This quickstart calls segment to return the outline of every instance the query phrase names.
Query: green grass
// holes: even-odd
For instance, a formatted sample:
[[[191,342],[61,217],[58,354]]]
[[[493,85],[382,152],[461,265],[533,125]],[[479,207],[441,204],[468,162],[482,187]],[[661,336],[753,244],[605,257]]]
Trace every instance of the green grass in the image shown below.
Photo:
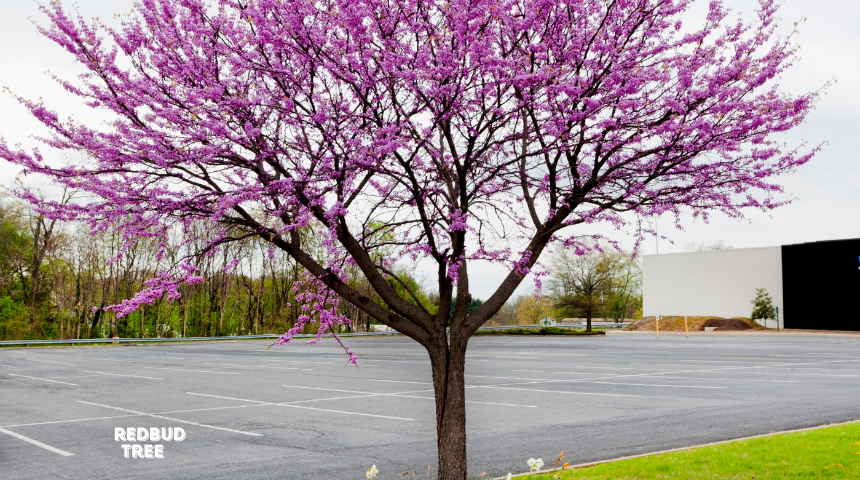
[[[533,480],[558,478],[562,480],[610,480],[679,479],[704,480],[751,479],[860,479],[860,422],[843,425],[795,433],[781,434],[676,452],[613,462],[580,469],[570,469],[555,473],[514,478]]]
[[[538,329],[529,329],[523,328],[491,330],[479,330],[475,332],[475,335],[581,335],[604,335],[603,330],[594,330],[591,332],[587,332],[583,330],[575,330],[566,328],[554,327],[542,327]]]

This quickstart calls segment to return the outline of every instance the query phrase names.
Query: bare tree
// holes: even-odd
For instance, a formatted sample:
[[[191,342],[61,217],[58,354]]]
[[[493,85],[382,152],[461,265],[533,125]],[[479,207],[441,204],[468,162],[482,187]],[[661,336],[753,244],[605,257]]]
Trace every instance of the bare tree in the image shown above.
[[[684,250],[688,252],[722,251],[734,249],[734,247],[721,239],[708,244],[701,242],[692,242],[688,243],[684,246]]]
[[[555,254],[551,261],[553,274],[552,287],[555,292],[555,307],[561,309],[580,312],[585,317],[587,322],[586,331],[592,331],[592,319],[595,313],[601,308],[606,297],[619,261],[617,256],[609,255],[596,251],[580,255],[570,250],[563,250]]]

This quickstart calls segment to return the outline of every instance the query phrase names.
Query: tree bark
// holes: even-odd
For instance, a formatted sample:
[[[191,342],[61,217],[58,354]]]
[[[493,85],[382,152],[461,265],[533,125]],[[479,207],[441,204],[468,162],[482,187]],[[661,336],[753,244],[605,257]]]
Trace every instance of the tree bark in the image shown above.
[[[438,463],[438,480],[466,480],[467,471],[466,440],[466,418],[464,374],[466,341],[451,342],[452,346],[443,338],[442,343],[428,348],[430,354],[436,404]]]

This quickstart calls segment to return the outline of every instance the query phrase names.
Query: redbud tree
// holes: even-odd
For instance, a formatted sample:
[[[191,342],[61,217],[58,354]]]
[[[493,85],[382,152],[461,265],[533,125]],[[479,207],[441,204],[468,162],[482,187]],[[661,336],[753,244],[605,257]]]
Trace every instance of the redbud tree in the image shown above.
[[[582,227],[602,223],[644,238],[648,218],[667,213],[680,225],[682,212],[705,218],[714,212],[741,218],[748,209],[770,210],[785,203],[775,177],[807,162],[818,149],[783,143],[785,132],[802,122],[819,94],[785,95],[776,78],[796,60],[796,46],[776,31],[776,4],[762,0],[752,21],[737,19],[717,0],[711,1],[704,18],[682,24],[690,0],[138,0],[131,14],[119,17],[114,28],[70,14],[56,1],[42,7],[49,21],[40,31],[75,57],[86,72],[77,80],[57,78],[62,87],[111,118],[100,125],[62,117],[40,101],[19,100],[49,131],[43,142],[86,159],[75,165],[58,166],[39,153],[0,143],[0,157],[83,193],[76,204],[38,203],[39,212],[52,218],[85,220],[94,231],[115,231],[129,244],[142,237],[164,238],[196,221],[210,224],[200,256],[255,236],[289,255],[309,273],[304,314],[296,326],[318,321],[321,335],[346,320],[337,313],[337,302],[347,302],[423,345],[430,356],[435,395],[440,479],[466,479],[465,353],[470,336],[499,310],[529,273],[540,273],[540,256],[552,248],[587,249]],[[113,307],[121,316],[162,295],[177,298],[182,283],[202,281],[189,258],[158,273],[137,296]],[[397,259],[430,264],[440,304],[427,306],[391,268]],[[495,292],[470,314],[470,268],[490,262],[507,270]],[[358,271],[382,301],[371,300],[352,287],[346,271]],[[306,248],[308,231],[324,246],[322,253]]]

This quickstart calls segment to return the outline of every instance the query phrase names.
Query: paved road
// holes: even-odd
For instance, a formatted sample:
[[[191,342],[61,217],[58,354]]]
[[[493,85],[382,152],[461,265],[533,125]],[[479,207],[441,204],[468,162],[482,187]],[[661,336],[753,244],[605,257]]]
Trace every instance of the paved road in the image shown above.
[[[265,343],[252,341],[178,345],[85,347],[42,349],[0,349],[0,479],[117,479],[121,478],[226,479],[360,479],[369,466],[376,463],[382,479],[404,478],[399,473],[435,464],[435,428],[428,356],[408,338],[349,339],[362,358],[361,370],[344,366],[344,357],[331,342],[309,348],[298,344],[265,350]],[[860,345],[857,338],[789,335],[653,337],[618,334],[591,338],[477,337],[470,342],[467,375],[470,473],[501,474],[526,470],[525,460],[533,456],[553,460],[562,449],[568,462],[577,463],[860,418]],[[188,435],[183,442],[164,442],[164,459],[124,458],[122,443],[113,437],[117,427],[183,428]]]

